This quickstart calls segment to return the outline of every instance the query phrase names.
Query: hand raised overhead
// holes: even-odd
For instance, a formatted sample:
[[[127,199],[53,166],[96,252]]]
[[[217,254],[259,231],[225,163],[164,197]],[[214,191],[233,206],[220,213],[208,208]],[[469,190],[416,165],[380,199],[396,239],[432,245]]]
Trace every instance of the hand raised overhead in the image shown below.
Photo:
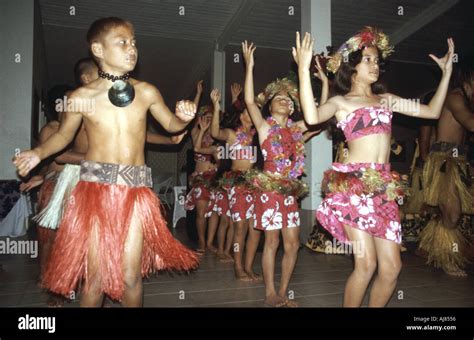
[[[253,43],[250,43],[250,46],[247,41],[246,41],[242,43],[242,46],[243,56],[247,67],[251,67],[250,68],[254,66],[254,52],[256,48]]]
[[[311,35],[309,33],[305,33],[303,40],[301,41],[299,32],[296,32],[296,49],[294,46],[292,49],[292,54],[295,61],[298,64],[299,68],[305,69],[309,69],[313,55],[314,40],[311,39]]]
[[[448,38],[450,39],[447,39],[448,45],[448,51],[442,58],[438,58],[432,54],[428,55],[438,64],[443,73],[448,74],[450,75],[452,71],[452,67],[454,51],[455,45],[454,47],[454,42],[452,38]]]

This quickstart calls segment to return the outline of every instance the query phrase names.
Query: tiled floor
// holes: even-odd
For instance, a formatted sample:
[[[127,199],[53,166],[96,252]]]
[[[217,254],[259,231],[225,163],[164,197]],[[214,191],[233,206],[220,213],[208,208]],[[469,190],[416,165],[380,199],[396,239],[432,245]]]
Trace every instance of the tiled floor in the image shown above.
[[[263,307],[264,283],[251,283],[239,282],[234,279],[232,264],[219,263],[214,256],[207,254],[202,258],[201,267],[195,272],[188,275],[162,273],[144,282],[144,307]],[[403,266],[395,293],[388,306],[393,307],[474,307],[474,272],[470,269],[468,278],[451,278],[440,271],[424,265],[424,260],[408,252],[402,254]],[[341,307],[345,282],[352,269],[351,257],[343,255],[328,255],[316,253],[301,247],[295,271],[290,284],[295,299],[301,307]],[[37,259],[33,259],[26,255],[0,255],[0,307],[46,307],[46,294],[37,287],[36,282],[39,268]],[[179,224],[176,230],[176,237],[182,239],[184,224]],[[256,262],[256,271],[261,273],[261,252],[258,252]],[[282,253],[278,254],[276,280],[280,277],[279,267]],[[78,307],[78,300],[67,304],[66,307]],[[366,296],[364,305],[368,304]],[[119,304],[109,304],[114,307]]]

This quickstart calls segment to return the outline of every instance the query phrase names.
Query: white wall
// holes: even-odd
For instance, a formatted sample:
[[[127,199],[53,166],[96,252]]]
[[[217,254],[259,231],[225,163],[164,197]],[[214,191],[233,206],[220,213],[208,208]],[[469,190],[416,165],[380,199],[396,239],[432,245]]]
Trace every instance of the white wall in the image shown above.
[[[11,161],[15,148],[29,149],[31,145],[31,122],[33,82],[33,47],[34,25],[34,1],[28,0],[1,0],[0,5],[0,39],[2,46],[0,52],[0,180],[17,178],[15,169]],[[21,58],[21,62],[15,63],[16,54]]]

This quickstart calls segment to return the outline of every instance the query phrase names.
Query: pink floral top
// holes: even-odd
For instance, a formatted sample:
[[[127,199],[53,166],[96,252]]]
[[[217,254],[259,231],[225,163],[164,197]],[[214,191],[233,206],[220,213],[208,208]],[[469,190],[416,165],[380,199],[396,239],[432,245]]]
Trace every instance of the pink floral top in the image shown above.
[[[364,136],[375,134],[391,134],[391,122],[393,115],[391,111],[381,106],[365,106],[354,111],[349,114],[342,120],[337,123],[337,127],[341,128],[348,142]]]

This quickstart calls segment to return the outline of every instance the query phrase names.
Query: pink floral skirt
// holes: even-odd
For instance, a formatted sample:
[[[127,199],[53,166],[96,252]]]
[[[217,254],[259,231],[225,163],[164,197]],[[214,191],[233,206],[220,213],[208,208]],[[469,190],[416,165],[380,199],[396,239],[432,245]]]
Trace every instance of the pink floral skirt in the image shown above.
[[[327,230],[338,240],[344,243],[350,243],[344,229],[344,225],[364,231],[375,237],[401,243],[401,228],[398,204],[395,195],[403,196],[402,190],[398,189],[398,174],[390,171],[390,163],[333,163],[332,169],[325,172],[323,183],[323,190],[327,194],[316,212],[316,216],[321,225]],[[375,188],[378,184],[378,189],[368,192],[366,187]],[[335,180],[340,182],[334,185]]]

